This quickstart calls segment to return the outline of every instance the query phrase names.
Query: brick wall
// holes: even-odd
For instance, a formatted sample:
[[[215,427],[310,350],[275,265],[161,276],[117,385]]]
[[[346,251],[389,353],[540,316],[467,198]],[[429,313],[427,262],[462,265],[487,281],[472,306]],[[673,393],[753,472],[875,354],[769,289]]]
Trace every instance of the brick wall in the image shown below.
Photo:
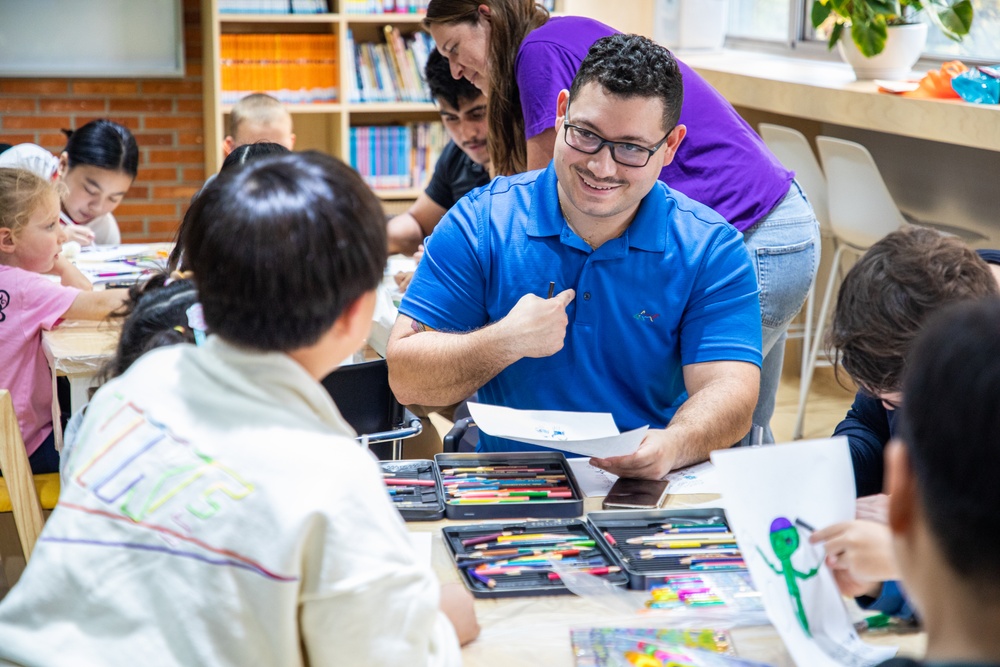
[[[202,53],[199,0],[184,0],[185,76],[181,79],[24,79],[0,78],[0,142],[14,144],[29,142],[36,143],[57,154],[66,144],[61,128],[76,128],[95,118],[109,118],[126,126],[135,134],[140,150],[139,173],[126,198],[114,212],[126,241],[171,240],[191,198],[204,182],[202,94]]]

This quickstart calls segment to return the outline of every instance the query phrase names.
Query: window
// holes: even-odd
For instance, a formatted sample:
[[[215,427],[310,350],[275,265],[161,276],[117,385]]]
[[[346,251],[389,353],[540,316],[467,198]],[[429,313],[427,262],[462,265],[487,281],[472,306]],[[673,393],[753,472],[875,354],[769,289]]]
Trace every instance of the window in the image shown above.
[[[816,49],[825,44],[826,36],[813,30],[809,18],[813,0],[730,0],[727,37],[730,45],[745,46],[750,42],[782,48],[794,49],[803,45]],[[936,59],[965,59],[979,62],[1000,63],[1000,0],[973,0],[974,18],[971,33],[961,42],[953,42],[931,24],[924,56]],[[920,18],[924,21],[930,23],[925,11]]]
[[[789,42],[791,37],[792,15],[793,3],[788,0],[730,0],[728,31],[729,36],[751,40],[779,42]]]
[[[958,59],[967,58],[987,61],[992,64],[1000,63],[1000,0],[972,0],[974,15],[971,31],[962,42],[955,42],[949,39],[931,24],[925,54],[931,57],[949,59]],[[922,17],[923,21],[930,23],[928,17]]]

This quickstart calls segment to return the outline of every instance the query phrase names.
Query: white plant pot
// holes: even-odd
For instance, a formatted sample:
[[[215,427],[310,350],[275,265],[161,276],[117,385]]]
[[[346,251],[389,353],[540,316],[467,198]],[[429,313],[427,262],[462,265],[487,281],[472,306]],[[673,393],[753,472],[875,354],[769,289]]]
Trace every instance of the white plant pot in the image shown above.
[[[864,57],[851,38],[849,25],[845,27],[838,42],[838,48],[842,58],[853,67],[857,80],[873,79],[903,80],[909,76],[926,43],[928,28],[927,23],[889,26],[884,51],[870,58]]]

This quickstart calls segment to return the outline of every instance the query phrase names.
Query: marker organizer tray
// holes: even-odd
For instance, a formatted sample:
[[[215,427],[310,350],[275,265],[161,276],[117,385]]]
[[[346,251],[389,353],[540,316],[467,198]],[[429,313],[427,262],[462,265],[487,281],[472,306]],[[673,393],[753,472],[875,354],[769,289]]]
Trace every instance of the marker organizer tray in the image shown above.
[[[428,521],[439,520],[444,517],[444,496],[440,478],[436,464],[430,460],[398,460],[394,461],[381,461],[380,466],[393,503],[405,521]],[[418,482],[418,484],[407,484],[410,482]]]
[[[593,512],[588,515],[588,520],[611,550],[616,560],[628,576],[630,589],[645,589],[662,583],[672,575],[682,572],[708,573],[741,571],[746,569],[723,510],[719,508],[701,508],[697,509],[673,509]],[[635,544],[641,537],[645,541]],[[661,538],[652,537],[662,534]]]
[[[442,536],[459,570],[461,578],[475,597],[487,598],[563,594],[570,592],[546,562],[545,554],[557,555],[561,565],[604,577],[612,584],[623,586],[627,583],[627,577],[616,564],[609,547],[600,539],[591,524],[578,519],[551,519],[547,520],[450,526],[442,528]]]
[[[578,517],[583,513],[583,495],[564,455],[560,452],[437,454],[435,458],[442,479],[446,516],[450,519],[561,518]]]

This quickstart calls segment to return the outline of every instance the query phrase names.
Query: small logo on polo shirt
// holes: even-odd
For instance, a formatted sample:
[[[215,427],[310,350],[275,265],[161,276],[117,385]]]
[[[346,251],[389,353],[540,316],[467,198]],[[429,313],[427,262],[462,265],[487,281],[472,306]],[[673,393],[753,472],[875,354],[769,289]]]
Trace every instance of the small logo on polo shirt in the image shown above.
[[[652,322],[661,315],[657,314],[649,314],[644,308],[642,311],[634,315],[633,317],[638,320]]]
[[[6,320],[6,316],[2,311],[9,305],[10,299],[9,293],[4,290],[0,290],[0,323]]]

